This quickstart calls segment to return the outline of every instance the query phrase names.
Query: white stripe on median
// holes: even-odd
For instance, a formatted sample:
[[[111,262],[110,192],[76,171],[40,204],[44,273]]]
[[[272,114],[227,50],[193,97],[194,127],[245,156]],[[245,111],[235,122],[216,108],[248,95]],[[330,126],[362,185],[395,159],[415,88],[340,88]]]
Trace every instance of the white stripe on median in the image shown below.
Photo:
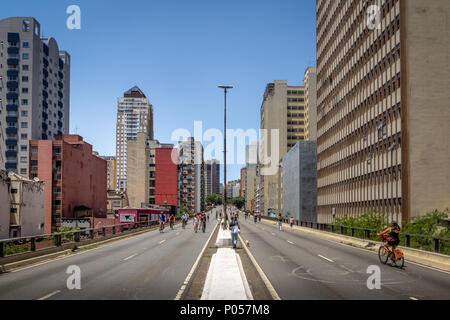
[[[287,242],[293,245],[294,245],[294,242],[287,240]]]
[[[159,242],[159,244],[161,244],[165,242],[167,240],[165,239]]]
[[[57,290],[45,296],[38,299],[39,300],[45,300],[61,292],[60,290]]]
[[[136,256],[137,256],[137,253],[136,253],[122,260],[125,261],[130,260],[131,259]]]
[[[334,262],[334,261],[330,259],[319,254],[318,256],[328,261],[333,262]]]

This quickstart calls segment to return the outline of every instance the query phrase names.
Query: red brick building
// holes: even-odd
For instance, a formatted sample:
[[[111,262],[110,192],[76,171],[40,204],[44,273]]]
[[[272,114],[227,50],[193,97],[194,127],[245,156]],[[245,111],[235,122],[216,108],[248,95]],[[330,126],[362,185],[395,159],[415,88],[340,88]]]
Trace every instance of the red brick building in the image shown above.
[[[166,204],[169,205],[177,206],[177,188],[178,184],[177,177],[177,149],[174,149],[172,144],[161,144],[161,146],[155,150],[155,204],[160,205]]]
[[[61,218],[81,218],[85,217],[106,218],[107,210],[107,181],[106,170],[107,162],[93,154],[92,145],[84,142],[82,137],[77,135],[59,135],[53,140],[30,140],[30,155],[29,170],[31,179],[36,177],[45,182],[45,203],[44,207],[45,215],[44,233],[51,233],[61,226]]]

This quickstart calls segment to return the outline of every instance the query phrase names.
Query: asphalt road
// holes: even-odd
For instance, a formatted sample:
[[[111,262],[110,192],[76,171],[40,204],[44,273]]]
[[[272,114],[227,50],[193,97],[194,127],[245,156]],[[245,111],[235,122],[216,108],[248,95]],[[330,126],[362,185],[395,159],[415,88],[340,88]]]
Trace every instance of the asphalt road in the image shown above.
[[[406,257],[404,269],[380,264],[377,253],[329,241],[297,231],[285,229],[281,232],[274,225],[261,222],[256,225],[250,217],[247,221],[241,215],[240,221],[242,239],[250,241],[250,250],[277,292],[281,299],[311,299],[318,300],[335,299],[339,300],[378,299],[398,300],[409,299],[450,299],[450,274],[427,268],[408,262]],[[380,267],[381,283],[381,289],[368,289],[367,281],[371,274],[367,273],[367,268],[372,265]]]
[[[174,299],[208,238],[216,223],[216,219],[211,219],[206,228],[206,233],[194,233],[191,220],[185,230],[177,224],[172,231],[167,226],[162,234],[157,230],[122,240],[84,252],[14,272],[0,274],[0,299],[75,299],[79,300],[90,299],[135,299],[170,300]],[[68,289],[66,283],[70,275],[66,273],[67,268],[72,265],[79,266],[81,273],[81,289]]]

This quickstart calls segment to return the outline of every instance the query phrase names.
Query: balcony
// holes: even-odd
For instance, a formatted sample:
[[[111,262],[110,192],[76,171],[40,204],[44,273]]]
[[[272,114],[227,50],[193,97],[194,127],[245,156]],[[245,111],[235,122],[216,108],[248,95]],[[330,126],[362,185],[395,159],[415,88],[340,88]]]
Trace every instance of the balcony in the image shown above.
[[[63,113],[60,111],[57,112],[59,118],[62,118],[63,117]]]
[[[63,95],[61,91],[58,91],[58,95],[62,100],[63,96]]]
[[[46,90],[43,90],[42,93],[44,97],[48,98],[48,94]]]
[[[45,58],[43,58],[43,62],[46,68],[49,64],[48,61],[46,58]]]
[[[17,70],[8,70],[7,72],[7,76],[10,77],[17,77],[19,75],[19,71]]]
[[[6,110],[9,111],[18,111],[18,105],[13,104],[9,104],[6,106]]]
[[[44,108],[48,108],[48,103],[44,100],[43,100],[42,104]]]
[[[58,102],[58,106],[61,108],[63,108],[63,103],[59,101]]]
[[[46,77],[48,77],[49,74],[47,70],[45,69],[43,69],[43,75]]]
[[[42,115],[43,119],[48,119],[48,114],[44,111],[43,110]]]
[[[7,93],[6,98],[9,99],[18,99],[18,95],[17,93],[9,92],[11,93]]]
[[[42,133],[41,138],[43,140],[47,140],[48,136],[46,135],[48,134]]]
[[[17,122],[18,121],[18,117],[8,117],[7,115],[6,120],[6,122],[8,123],[12,122],[11,123]]]
[[[60,89],[61,88],[62,90],[63,86],[63,83],[60,81],[58,81],[58,85]]]
[[[17,134],[18,130],[17,128],[13,127],[7,127],[5,131],[6,131],[6,134]]]
[[[48,57],[49,53],[49,48],[44,42],[43,44],[43,51]]]
[[[18,88],[18,82],[16,81],[7,81],[6,85],[8,89],[9,88]]]
[[[57,127],[62,127],[63,125],[64,124],[60,121],[58,121],[57,125],[59,126]]]
[[[62,69],[64,68],[64,63],[60,58],[59,60],[59,68]]]
[[[42,122],[42,129],[47,130],[48,129],[48,125],[44,122]]]
[[[5,169],[17,169],[17,163],[7,162],[5,164]]]
[[[20,41],[20,37],[19,33],[8,33],[8,42],[18,43]]]
[[[5,153],[5,155],[7,158],[10,157],[17,157],[17,151],[13,150],[7,150]]]
[[[48,88],[48,83],[44,78],[43,80],[43,86],[47,88]]]
[[[17,139],[6,139],[5,142],[6,146],[16,146],[17,144]]]
[[[9,58],[11,59],[7,59],[7,64],[10,65],[18,65],[19,63],[19,59],[15,58]]]
[[[63,79],[63,73],[59,71],[58,70],[58,74],[59,78]]]

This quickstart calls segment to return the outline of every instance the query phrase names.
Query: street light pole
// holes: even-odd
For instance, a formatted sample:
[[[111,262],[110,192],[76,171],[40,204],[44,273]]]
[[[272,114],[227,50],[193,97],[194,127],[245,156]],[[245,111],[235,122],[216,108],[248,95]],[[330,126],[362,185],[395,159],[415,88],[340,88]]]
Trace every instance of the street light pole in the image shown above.
[[[223,199],[224,217],[226,222],[228,219],[227,209],[227,205],[226,200],[227,202],[226,187],[226,158],[226,101],[227,93],[228,89],[232,89],[234,87],[230,86],[227,86],[221,85],[217,87],[224,89],[224,182],[223,195]]]

